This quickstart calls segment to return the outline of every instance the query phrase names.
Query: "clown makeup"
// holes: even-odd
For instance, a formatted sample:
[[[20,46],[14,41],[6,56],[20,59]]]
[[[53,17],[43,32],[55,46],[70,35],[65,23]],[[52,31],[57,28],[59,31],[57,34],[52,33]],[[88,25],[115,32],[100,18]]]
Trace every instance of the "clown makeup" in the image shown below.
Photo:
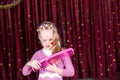
[[[54,41],[53,42],[52,40],[51,45],[54,45]]]

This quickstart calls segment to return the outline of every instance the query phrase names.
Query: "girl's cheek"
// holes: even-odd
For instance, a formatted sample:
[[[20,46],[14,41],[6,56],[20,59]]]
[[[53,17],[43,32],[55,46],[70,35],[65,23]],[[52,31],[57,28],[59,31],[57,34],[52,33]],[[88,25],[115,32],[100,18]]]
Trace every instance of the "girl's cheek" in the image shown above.
[[[54,45],[54,41],[53,41],[49,44]]]

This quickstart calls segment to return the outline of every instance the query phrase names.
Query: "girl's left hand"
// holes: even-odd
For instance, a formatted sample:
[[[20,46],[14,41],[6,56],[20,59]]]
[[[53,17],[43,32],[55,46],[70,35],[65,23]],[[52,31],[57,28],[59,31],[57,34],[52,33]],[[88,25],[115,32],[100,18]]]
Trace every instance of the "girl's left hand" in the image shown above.
[[[59,68],[53,63],[52,65],[50,64],[47,65],[46,70],[49,71],[50,71],[60,74],[62,73],[62,70]]]

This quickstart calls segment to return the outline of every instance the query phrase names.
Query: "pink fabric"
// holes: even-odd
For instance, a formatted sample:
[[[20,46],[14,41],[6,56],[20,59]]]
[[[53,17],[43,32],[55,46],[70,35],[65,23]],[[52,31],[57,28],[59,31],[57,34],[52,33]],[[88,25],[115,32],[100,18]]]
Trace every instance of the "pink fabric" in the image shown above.
[[[62,78],[58,79],[60,78],[52,78],[52,79],[47,77],[46,78],[42,79],[44,78],[40,78],[37,80],[64,80]]]

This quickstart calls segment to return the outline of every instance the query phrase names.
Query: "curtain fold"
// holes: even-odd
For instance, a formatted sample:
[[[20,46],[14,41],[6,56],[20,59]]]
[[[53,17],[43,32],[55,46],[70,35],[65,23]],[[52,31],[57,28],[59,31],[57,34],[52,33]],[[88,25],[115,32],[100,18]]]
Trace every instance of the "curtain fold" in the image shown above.
[[[65,80],[76,80],[79,78],[83,78],[90,77],[94,78],[99,77],[109,77],[113,76],[120,75],[120,4],[120,0],[22,0],[22,2],[16,6],[12,8],[4,9],[0,9],[0,73],[0,80],[33,80],[33,79],[37,80],[38,73],[33,73],[33,72],[28,76],[23,76],[21,71],[25,63],[31,58],[35,51],[36,51],[42,48],[42,47],[38,38],[36,29],[37,29],[38,24],[39,26],[41,22],[48,21],[54,22],[56,25],[61,38],[62,46],[67,48],[68,47],[73,47],[75,52],[75,55],[71,57],[75,70],[75,74],[73,77],[69,78],[65,78]]]

